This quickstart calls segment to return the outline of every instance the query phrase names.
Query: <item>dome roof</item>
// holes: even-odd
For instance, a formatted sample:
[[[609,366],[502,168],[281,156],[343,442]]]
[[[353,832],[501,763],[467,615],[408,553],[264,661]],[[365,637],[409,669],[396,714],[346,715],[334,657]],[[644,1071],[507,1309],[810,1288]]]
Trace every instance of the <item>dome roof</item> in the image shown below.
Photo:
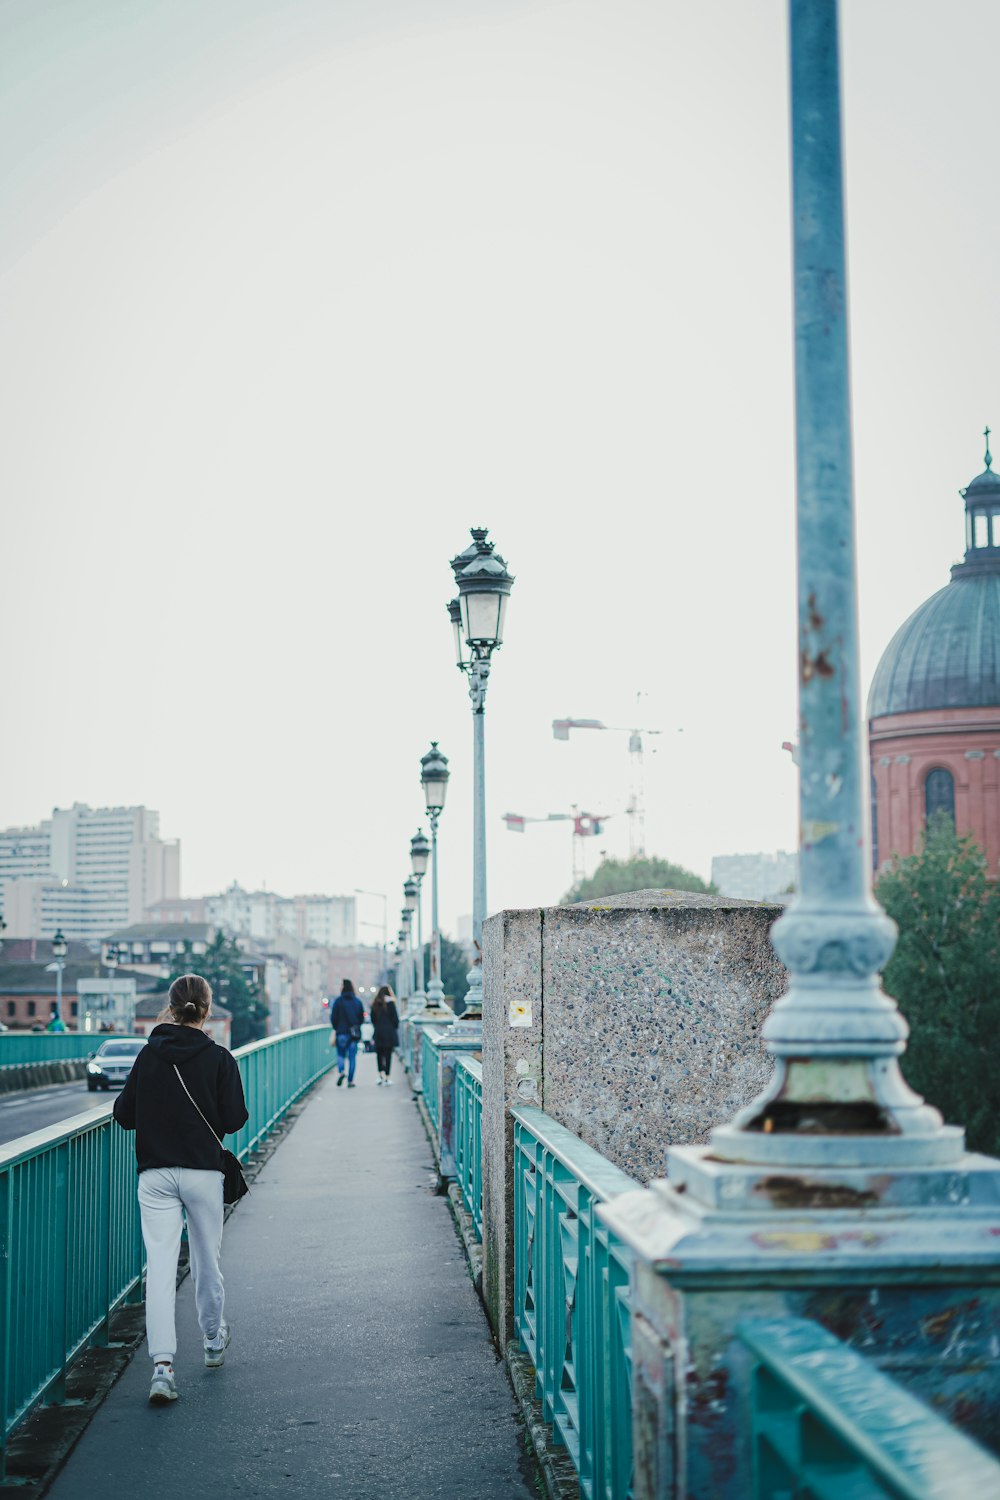
[[[897,632],[884,653],[874,675],[868,702],[868,718],[946,708],[1000,707],[1000,569],[991,567],[980,570],[956,568],[952,582],[921,604]],[[990,471],[979,479],[996,479]]]
[[[974,497],[980,493],[994,495],[1000,487],[1000,475],[993,472],[988,466],[984,471],[971,481],[969,485],[961,492],[966,499],[970,496]]]

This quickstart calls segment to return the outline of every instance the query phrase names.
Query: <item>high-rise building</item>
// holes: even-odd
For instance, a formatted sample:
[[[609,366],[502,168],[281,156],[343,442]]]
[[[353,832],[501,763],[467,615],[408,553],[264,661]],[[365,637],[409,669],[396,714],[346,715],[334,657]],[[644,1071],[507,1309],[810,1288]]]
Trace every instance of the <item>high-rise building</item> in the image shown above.
[[[35,827],[18,827],[0,831],[0,910],[7,921],[5,895],[7,887],[12,880],[51,877],[53,872],[51,854],[51,821],[47,820]]]
[[[66,937],[99,937],[119,927],[141,920],[148,906],[180,895],[180,843],[159,838],[159,813],[143,807],[94,808],[78,803],[67,809],[54,809],[52,817],[33,829],[12,829],[0,832],[0,900],[10,936],[49,936],[49,923],[61,927]]]

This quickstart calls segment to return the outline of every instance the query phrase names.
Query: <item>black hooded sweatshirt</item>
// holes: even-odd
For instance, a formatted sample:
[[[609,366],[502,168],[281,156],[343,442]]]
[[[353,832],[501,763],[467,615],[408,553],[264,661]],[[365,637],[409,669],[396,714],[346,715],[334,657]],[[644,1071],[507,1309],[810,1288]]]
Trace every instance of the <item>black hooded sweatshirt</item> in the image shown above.
[[[138,1171],[161,1167],[182,1167],[221,1171],[221,1147],[185,1093],[173,1067],[177,1064],[187,1088],[218,1137],[238,1131],[248,1119],[240,1074],[234,1056],[197,1028],[165,1023],[157,1025],[137,1057],[112,1113],[123,1129],[135,1130]]]

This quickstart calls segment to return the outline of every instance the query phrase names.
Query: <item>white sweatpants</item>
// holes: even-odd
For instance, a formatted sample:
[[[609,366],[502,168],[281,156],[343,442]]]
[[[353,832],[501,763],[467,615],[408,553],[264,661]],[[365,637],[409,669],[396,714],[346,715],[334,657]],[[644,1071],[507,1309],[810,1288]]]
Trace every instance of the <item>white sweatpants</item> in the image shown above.
[[[214,1340],[221,1327],[224,1302],[224,1283],[219,1263],[223,1224],[223,1176],[221,1172],[186,1168],[149,1168],[139,1174],[138,1199],[147,1260],[145,1305],[148,1348],[151,1358],[172,1360],[176,1350],[176,1280],[183,1215],[186,1211],[191,1271],[199,1325],[204,1336]]]

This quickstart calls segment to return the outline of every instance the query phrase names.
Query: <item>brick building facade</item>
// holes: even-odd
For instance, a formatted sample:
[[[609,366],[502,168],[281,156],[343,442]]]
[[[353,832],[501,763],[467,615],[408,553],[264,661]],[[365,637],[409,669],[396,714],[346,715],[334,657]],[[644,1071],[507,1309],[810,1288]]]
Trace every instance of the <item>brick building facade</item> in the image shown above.
[[[877,871],[895,857],[916,853],[928,816],[939,810],[951,815],[960,834],[970,833],[986,853],[990,875],[1000,876],[1000,479],[992,470],[992,458],[987,447],[985,469],[963,492],[966,508],[966,549],[964,561],[952,567],[950,583],[923,603],[899,629],[884,654],[873,678],[868,707],[873,813],[873,859]]]

